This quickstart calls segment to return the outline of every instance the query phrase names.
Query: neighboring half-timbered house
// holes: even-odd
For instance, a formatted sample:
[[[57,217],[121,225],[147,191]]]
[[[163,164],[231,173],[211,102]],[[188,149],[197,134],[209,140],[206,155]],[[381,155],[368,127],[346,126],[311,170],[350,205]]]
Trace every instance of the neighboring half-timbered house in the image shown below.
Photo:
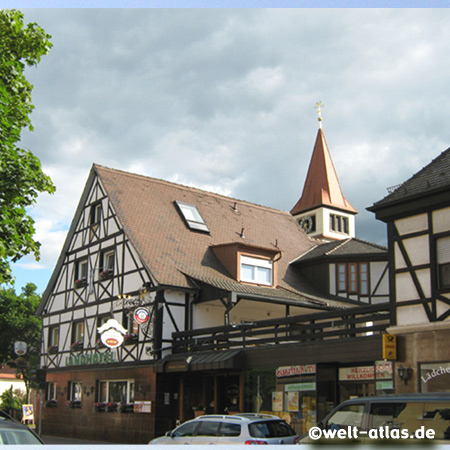
[[[450,391],[450,347],[448,343],[450,339],[450,149],[447,149],[427,166],[403,183],[390,189],[390,194],[369,208],[378,218],[388,224],[388,245],[390,257],[391,299],[392,306],[395,310],[395,325],[390,331],[398,336],[399,344],[399,356],[396,374],[400,391],[416,391],[423,392]]]
[[[294,391],[300,400],[307,385],[308,409],[321,417],[331,405],[355,392],[375,393],[374,364],[382,358],[381,333],[390,323],[386,274],[387,254],[381,247],[350,238],[326,243],[309,237],[291,213],[156,179],[94,165],[81,198],[59,259],[38,310],[43,322],[42,365],[47,367],[47,387],[43,431],[88,438],[141,444],[209,406],[210,412],[267,410],[290,415],[300,431],[313,422],[301,418],[301,413],[272,402],[272,393],[281,392],[281,398],[289,399]],[[372,378],[350,382],[345,370],[372,367]],[[309,367],[303,374],[297,367]]]

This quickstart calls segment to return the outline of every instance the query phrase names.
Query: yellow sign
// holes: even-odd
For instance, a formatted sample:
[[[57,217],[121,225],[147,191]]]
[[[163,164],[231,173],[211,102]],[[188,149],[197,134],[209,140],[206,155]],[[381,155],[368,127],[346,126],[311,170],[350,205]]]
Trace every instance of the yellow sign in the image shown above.
[[[388,360],[396,360],[397,358],[397,344],[396,335],[384,334],[382,336],[382,349],[383,359]]]

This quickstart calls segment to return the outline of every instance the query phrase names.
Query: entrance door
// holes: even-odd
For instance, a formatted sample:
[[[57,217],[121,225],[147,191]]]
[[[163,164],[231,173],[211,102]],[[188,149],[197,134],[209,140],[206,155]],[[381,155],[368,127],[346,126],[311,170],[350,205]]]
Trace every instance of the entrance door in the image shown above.
[[[339,401],[341,402],[348,399],[356,397],[375,396],[375,386],[374,382],[340,382],[340,397]]]

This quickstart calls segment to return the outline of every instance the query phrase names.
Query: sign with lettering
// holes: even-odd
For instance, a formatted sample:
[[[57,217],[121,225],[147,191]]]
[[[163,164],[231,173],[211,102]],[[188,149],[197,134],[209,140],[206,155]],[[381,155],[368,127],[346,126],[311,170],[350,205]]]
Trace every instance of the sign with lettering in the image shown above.
[[[108,321],[98,328],[98,332],[101,333],[101,340],[104,345],[110,348],[116,348],[120,346],[124,341],[124,337],[127,333],[127,331],[117,320],[113,319],[109,319]]]
[[[310,364],[306,365],[287,366],[279,367],[276,371],[276,375],[278,378],[285,377],[302,375],[311,374],[316,374],[316,364]]]
[[[116,362],[115,354],[111,351],[106,351],[104,352],[94,352],[86,354],[73,355],[69,357],[66,357],[66,366],[81,366],[88,365],[107,364]]]
[[[383,359],[388,360],[396,360],[397,358],[397,344],[396,335],[384,334],[382,336],[382,349]]]
[[[392,379],[392,362],[379,362],[374,365],[368,366],[351,367],[339,368],[339,381],[350,381],[371,380],[375,380],[375,370],[376,372],[376,380],[385,379]]]
[[[139,325],[144,324],[148,322],[150,317],[150,313],[148,309],[143,307],[138,307],[134,312],[134,319]]]

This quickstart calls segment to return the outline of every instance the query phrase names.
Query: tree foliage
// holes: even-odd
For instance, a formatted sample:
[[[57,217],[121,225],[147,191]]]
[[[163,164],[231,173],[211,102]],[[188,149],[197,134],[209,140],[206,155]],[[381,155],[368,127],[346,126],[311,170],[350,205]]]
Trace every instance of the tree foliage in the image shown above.
[[[21,294],[18,296],[13,288],[0,289],[0,364],[6,364],[16,368],[19,374],[22,374],[28,390],[30,378],[32,378],[32,373],[39,365],[39,360],[42,331],[41,319],[37,317],[35,313],[41,299],[36,292],[36,286],[32,283],[28,283],[22,290]],[[27,344],[27,353],[19,358],[14,351],[14,343],[21,340]]]
[[[34,231],[34,222],[25,209],[35,203],[39,192],[54,193],[54,187],[49,177],[42,172],[40,161],[31,151],[19,147],[21,132],[24,128],[33,129],[29,116],[34,108],[31,102],[31,94],[33,87],[26,79],[24,73],[26,66],[36,65],[43,55],[47,54],[51,48],[50,37],[38,24],[31,23],[25,26],[23,22],[23,14],[15,10],[0,10],[0,284],[11,281],[10,261],[15,262],[23,256],[32,253],[38,260],[40,244],[33,239]]]

